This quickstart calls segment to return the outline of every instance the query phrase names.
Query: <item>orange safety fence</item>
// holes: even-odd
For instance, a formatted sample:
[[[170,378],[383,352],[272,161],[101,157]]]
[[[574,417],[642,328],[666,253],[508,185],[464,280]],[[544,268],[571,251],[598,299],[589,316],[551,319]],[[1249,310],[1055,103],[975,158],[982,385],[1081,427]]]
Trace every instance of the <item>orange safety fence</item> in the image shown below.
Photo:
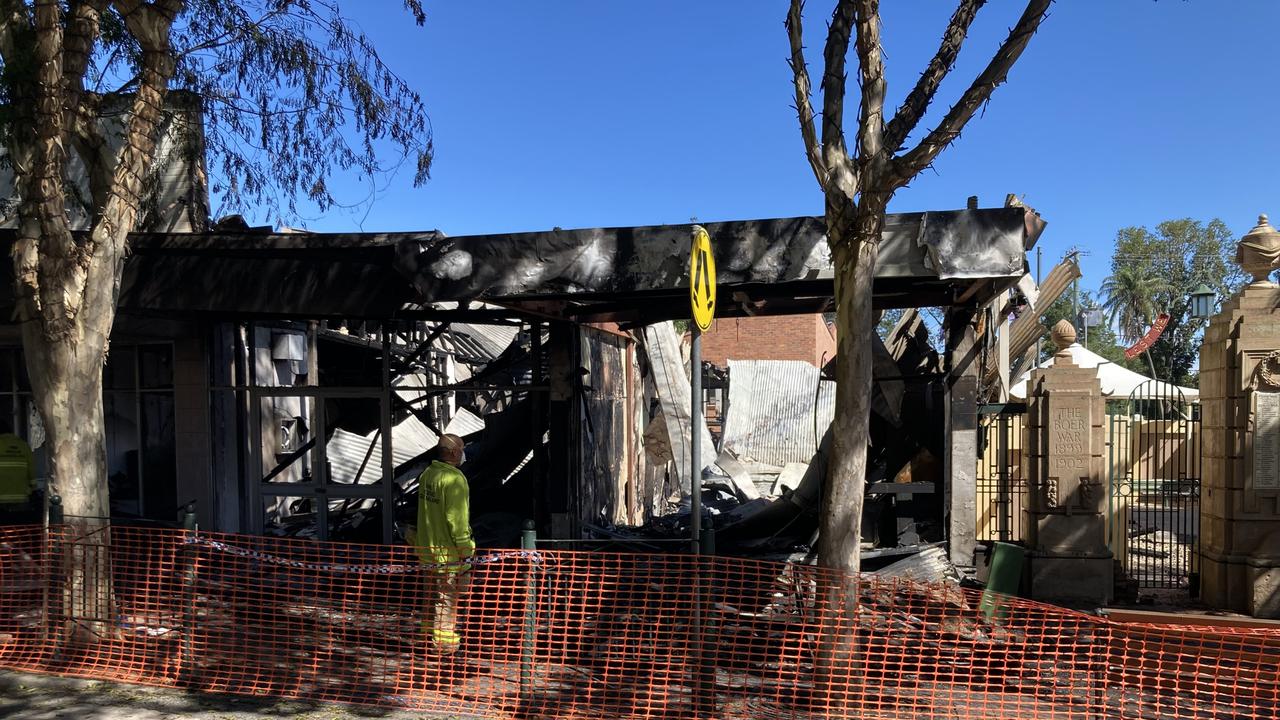
[[[422,566],[412,548],[119,527],[78,536],[68,528],[0,527],[0,667],[208,691],[353,703],[465,718],[969,718],[987,720],[1094,718],[1276,718],[1280,710],[1280,631],[1124,624],[1013,598],[982,599],[980,591],[868,576],[856,578],[856,613],[825,597],[848,578],[819,568],[728,558],[677,555],[496,550],[477,555],[457,604],[458,651],[446,654],[434,641],[440,569]]]

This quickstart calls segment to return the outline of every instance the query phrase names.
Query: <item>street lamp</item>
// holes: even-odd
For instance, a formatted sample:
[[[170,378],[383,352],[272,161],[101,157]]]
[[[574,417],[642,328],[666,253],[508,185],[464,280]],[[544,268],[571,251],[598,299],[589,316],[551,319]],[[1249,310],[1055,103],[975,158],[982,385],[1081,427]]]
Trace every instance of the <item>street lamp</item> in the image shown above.
[[[1191,316],[1198,319],[1208,319],[1213,314],[1214,302],[1216,296],[1214,291],[1206,285],[1202,283],[1190,296],[1191,306]]]

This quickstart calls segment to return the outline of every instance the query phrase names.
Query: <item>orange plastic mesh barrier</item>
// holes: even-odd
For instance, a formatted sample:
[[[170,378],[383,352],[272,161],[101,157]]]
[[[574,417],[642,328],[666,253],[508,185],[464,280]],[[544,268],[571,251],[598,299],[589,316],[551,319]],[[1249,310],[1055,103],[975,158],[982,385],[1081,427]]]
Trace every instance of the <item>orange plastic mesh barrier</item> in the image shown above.
[[[355,703],[465,718],[969,718],[985,720],[1093,718],[1276,718],[1280,712],[1280,632],[1267,629],[1216,630],[1117,623],[1011,598],[984,604],[979,592],[866,577],[857,580],[857,614],[822,602],[826,589],[844,578],[810,567],[684,555],[495,551],[479,556],[457,601],[457,652],[435,642],[441,621],[439,571],[421,566],[412,549],[121,527],[76,538],[66,529],[0,528],[0,667],[210,691]],[[86,595],[85,586],[110,587],[109,596]]]

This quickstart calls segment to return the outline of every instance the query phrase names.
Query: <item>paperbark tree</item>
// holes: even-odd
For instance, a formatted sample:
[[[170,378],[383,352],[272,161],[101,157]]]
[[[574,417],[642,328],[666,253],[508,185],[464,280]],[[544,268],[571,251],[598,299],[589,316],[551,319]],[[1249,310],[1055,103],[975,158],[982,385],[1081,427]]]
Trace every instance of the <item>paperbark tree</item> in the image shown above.
[[[0,127],[16,183],[17,229],[13,250],[15,295],[33,396],[45,427],[51,483],[62,496],[69,521],[100,550],[106,547],[109,504],[104,445],[102,377],[130,234],[137,225],[155,161],[159,131],[170,89],[190,90],[200,96],[208,129],[203,137],[217,174],[214,190],[227,208],[255,202],[269,210],[294,212],[294,197],[305,194],[323,208],[335,202],[324,181],[335,170],[354,169],[369,177],[383,171],[378,151],[383,143],[416,163],[415,183],[426,179],[431,157],[430,135],[421,98],[383,64],[370,42],[330,4],[319,0],[0,0],[0,90],[4,93]],[[68,585],[82,629],[100,631],[112,615],[104,552],[74,559]],[[71,174],[73,157],[85,169],[88,192],[82,208],[88,227],[75,228],[69,211],[78,200]],[[101,117],[107,108],[124,108],[122,136],[111,137]],[[418,0],[406,0],[405,7],[420,25],[425,19]]]
[[[894,193],[930,165],[1004,81],[1042,21],[1052,0],[1032,0],[984,70],[978,75],[933,130],[908,150],[903,148],[955,62],[970,27],[985,0],[961,0],[944,33],[940,47],[898,110],[885,121],[886,87],[878,0],[838,0],[829,25],[823,54],[821,138],[815,123],[810,79],[804,55],[802,22],[803,0],[792,0],[786,22],[800,131],[807,158],[824,195],[827,235],[835,268],[835,294],[838,323],[837,390],[833,450],[822,501],[818,563],[843,572],[850,578],[859,571],[861,518],[864,497],[872,374],[871,349],[866,340],[875,330],[872,302],[872,279],[887,206]],[[854,654],[855,589],[852,582],[828,589],[831,606],[841,608],[847,627],[824,638],[819,665],[829,673],[847,673]],[[846,61],[851,41],[855,49],[860,95],[852,153],[846,143],[844,116]]]

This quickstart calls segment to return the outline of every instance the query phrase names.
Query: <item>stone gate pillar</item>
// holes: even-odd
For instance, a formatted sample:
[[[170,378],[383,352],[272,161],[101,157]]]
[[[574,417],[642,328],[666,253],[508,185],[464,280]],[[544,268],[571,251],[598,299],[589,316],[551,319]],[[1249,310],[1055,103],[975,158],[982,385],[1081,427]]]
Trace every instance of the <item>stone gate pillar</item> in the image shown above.
[[[1280,307],[1280,287],[1267,279],[1280,260],[1280,235],[1262,215],[1257,226],[1240,240],[1236,260],[1254,280],[1215,314],[1205,332],[1200,363],[1200,381],[1203,443],[1201,507],[1201,590],[1203,599],[1212,606],[1267,618],[1280,618]]]
[[[1076,341],[1075,330],[1065,319],[1052,328],[1052,338],[1057,348],[1052,367],[1033,371],[1028,386],[1025,475],[1029,483],[1027,538],[1033,599],[1076,606],[1101,606],[1112,600],[1114,585],[1114,560],[1105,539],[1107,491],[1104,480],[1104,401],[1095,369],[1076,367],[1068,348]]]

